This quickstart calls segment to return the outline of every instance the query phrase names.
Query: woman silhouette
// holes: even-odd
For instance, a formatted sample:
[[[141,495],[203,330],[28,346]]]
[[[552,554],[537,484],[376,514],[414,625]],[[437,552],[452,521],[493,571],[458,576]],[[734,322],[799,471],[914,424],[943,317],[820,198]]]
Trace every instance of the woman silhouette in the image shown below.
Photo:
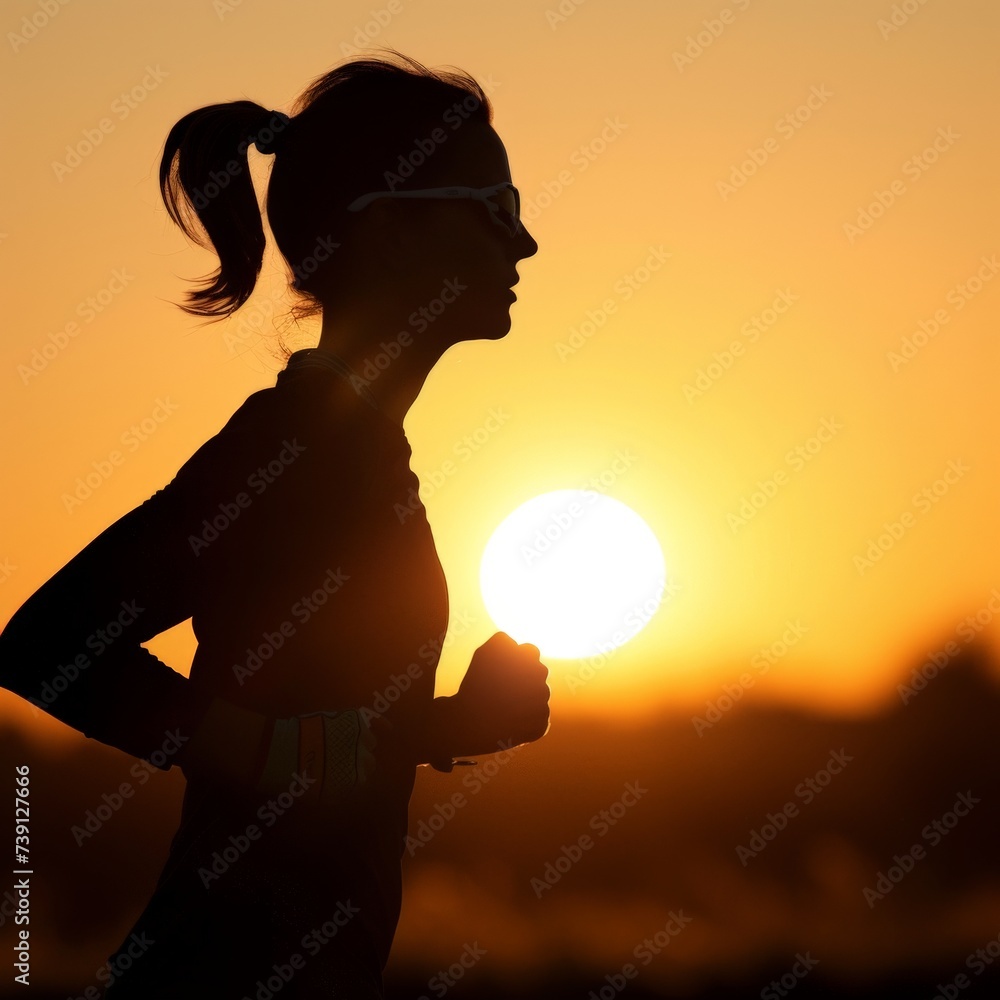
[[[164,488],[107,528],[25,602],[0,636],[0,683],[86,735],[187,776],[181,823],[151,900],[103,972],[113,999],[382,996],[382,975],[399,914],[408,800],[419,763],[450,771],[455,756],[487,753],[540,738],[548,726],[547,672],[535,647],[498,632],[476,651],[456,696],[434,698],[434,674],[448,620],[448,591],[409,462],[403,419],[435,362],[455,342],[505,336],[517,262],[538,248],[519,220],[518,199],[487,96],[470,76],[433,71],[390,49],[389,55],[348,62],[318,79],[304,93],[292,118],[247,101],[212,105],[187,114],[170,130],[161,162],[160,186],[169,214],[188,236],[217,252],[221,266],[182,307],[197,315],[222,319],[248,300],[261,268],[265,234],[246,159],[248,144],[275,156],[265,205],[276,243],[294,275],[303,314],[322,312],[320,345],[291,353],[274,386],[255,392]],[[190,617],[198,643],[188,679],[153,656],[140,644]]]

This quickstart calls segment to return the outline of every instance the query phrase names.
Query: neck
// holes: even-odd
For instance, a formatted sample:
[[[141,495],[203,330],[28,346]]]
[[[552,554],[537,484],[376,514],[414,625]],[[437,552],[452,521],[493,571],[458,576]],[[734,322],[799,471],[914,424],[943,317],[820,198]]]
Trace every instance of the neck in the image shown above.
[[[420,391],[430,371],[441,355],[428,350],[428,345],[412,332],[405,319],[393,319],[368,316],[364,322],[346,313],[335,314],[325,309],[319,347],[332,352],[345,361],[372,394],[379,409],[396,424],[402,426],[405,417]]]

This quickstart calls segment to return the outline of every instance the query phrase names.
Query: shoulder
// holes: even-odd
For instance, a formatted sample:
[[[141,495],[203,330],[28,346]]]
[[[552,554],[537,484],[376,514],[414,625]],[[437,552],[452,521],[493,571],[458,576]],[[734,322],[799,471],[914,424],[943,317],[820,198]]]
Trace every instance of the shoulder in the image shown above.
[[[348,392],[327,378],[299,378],[255,391],[236,409],[223,426],[202,445],[189,461],[194,463],[219,462],[224,467],[235,461],[261,461],[277,448],[287,451],[288,443],[296,439],[302,444],[294,450],[302,453],[307,447],[328,453],[341,451],[346,460],[352,452],[351,444],[363,433],[356,405],[352,406]]]

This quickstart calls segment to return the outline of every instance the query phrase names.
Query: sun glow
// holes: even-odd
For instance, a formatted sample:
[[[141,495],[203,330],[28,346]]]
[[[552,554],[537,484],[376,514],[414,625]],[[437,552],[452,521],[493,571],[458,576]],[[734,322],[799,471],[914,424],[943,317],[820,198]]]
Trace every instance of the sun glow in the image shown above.
[[[665,563],[658,540],[644,520],[627,505],[594,491],[560,490],[539,495],[518,507],[498,526],[485,548],[480,569],[480,584],[486,608],[496,625],[519,642],[532,642],[546,656],[569,659],[585,657],[621,646],[644,628],[661,603],[666,579]]]

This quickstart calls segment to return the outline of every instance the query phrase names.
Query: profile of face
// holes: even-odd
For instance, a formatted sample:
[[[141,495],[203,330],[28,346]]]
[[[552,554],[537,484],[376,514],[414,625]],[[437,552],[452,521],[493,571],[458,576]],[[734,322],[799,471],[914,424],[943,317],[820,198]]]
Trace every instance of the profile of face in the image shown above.
[[[510,306],[516,298],[510,288],[518,281],[517,262],[536,253],[539,245],[522,225],[513,236],[484,202],[470,198],[378,198],[362,209],[351,240],[351,252],[361,263],[359,281],[352,286],[352,295],[364,299],[364,309],[377,308],[386,325],[396,321],[399,330],[410,330],[428,351],[439,357],[452,344],[466,340],[503,338],[510,329]],[[404,190],[457,186],[481,189],[512,180],[505,147],[492,126],[466,120],[439,144]]]

